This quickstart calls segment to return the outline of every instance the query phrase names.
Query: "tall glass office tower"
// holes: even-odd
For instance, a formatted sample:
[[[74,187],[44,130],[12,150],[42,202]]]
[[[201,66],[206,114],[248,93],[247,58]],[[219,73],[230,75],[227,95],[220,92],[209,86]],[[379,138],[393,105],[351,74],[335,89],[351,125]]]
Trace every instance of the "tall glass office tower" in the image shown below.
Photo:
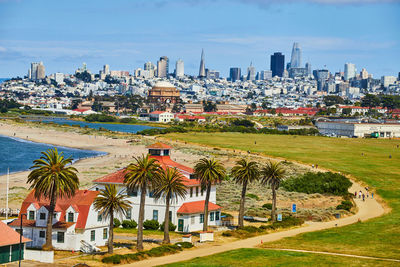
[[[301,49],[299,43],[296,43],[296,41],[293,45],[291,57],[291,62],[290,67],[293,68],[300,68],[302,64],[301,59]]]

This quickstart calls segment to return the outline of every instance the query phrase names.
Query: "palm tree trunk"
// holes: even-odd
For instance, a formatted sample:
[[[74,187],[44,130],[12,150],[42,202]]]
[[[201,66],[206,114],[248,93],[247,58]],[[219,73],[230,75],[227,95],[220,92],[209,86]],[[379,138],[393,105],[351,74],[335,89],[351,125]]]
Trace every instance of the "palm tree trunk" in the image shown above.
[[[164,223],[164,238],[163,242],[164,244],[168,244],[170,243],[169,228],[169,218],[170,200],[170,193],[168,193],[166,197],[166,207]]]
[[[113,226],[114,216],[114,211],[115,210],[111,209],[110,213],[110,223],[109,230],[108,247],[108,253],[111,254],[113,253],[113,239],[114,235],[113,232],[114,224]]]
[[[43,250],[53,250],[52,241],[52,229],[54,212],[56,201],[56,192],[53,190],[50,200],[49,210],[48,214],[46,230],[46,242],[44,246],[43,245]]]
[[[141,189],[140,207],[139,212],[138,224],[137,239],[137,249],[138,251],[142,251],[143,249],[143,225],[145,209],[146,188],[146,185],[143,185]]]
[[[275,215],[276,207],[276,193],[275,184],[272,184],[271,189],[272,187],[272,207],[271,216],[272,222],[275,222],[276,220],[276,213]]]
[[[247,187],[247,181],[244,181],[242,189],[240,204],[239,212],[239,216],[238,225],[239,227],[243,227],[244,225],[244,216],[245,202]]]
[[[208,205],[210,196],[211,186],[211,182],[208,182],[206,192],[206,196],[204,210],[204,218],[203,227],[203,231],[207,231],[208,229]]]

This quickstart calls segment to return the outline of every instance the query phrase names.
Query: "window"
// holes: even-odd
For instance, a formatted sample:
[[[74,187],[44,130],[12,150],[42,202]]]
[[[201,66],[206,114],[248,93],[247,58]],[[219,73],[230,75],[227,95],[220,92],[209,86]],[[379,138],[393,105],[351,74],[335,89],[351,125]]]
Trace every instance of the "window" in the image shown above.
[[[53,219],[56,219],[57,217],[57,213],[54,213],[53,215]]]
[[[214,212],[211,212],[210,215],[210,221],[214,221]]]
[[[164,155],[165,156],[169,156],[169,150],[165,150],[163,151]]]
[[[69,212],[68,215],[68,220],[66,221],[70,222],[74,222],[74,213],[73,212]]]
[[[45,238],[45,231],[39,231],[39,238]]]
[[[46,219],[46,215],[47,214],[43,213],[38,214],[40,215],[39,218],[40,216],[40,220],[45,220]]]
[[[91,230],[90,235],[90,239],[91,241],[95,241],[95,230]]]
[[[217,211],[215,213],[215,219],[216,221],[220,220],[220,213],[221,212]]]
[[[199,193],[199,187],[196,187],[196,197],[198,197]]]
[[[161,150],[159,149],[149,149],[149,154],[153,156],[160,156],[161,154]]]
[[[33,211],[29,211],[29,214],[28,219],[30,220],[34,220],[35,218],[35,212]]]
[[[97,218],[98,223],[99,222],[103,221],[102,220],[102,216],[99,212]]]
[[[138,195],[138,193],[136,189],[129,189],[128,187],[127,194],[128,196],[137,197]]]
[[[153,210],[153,220],[154,220],[158,221],[158,210]]]
[[[204,223],[204,214],[200,214],[200,223]]]
[[[150,191],[149,193],[149,197],[152,198],[154,197],[154,191]]]
[[[193,189],[194,188],[190,187],[190,197],[193,197]]]
[[[193,216],[195,215],[191,216],[191,224],[195,224],[195,216]]]
[[[103,228],[103,239],[107,239],[108,237],[108,229],[107,228]]]
[[[57,232],[57,243],[64,243],[64,237],[65,233],[63,232]]]
[[[130,220],[132,216],[132,212],[131,209],[128,209],[126,215],[126,219]]]

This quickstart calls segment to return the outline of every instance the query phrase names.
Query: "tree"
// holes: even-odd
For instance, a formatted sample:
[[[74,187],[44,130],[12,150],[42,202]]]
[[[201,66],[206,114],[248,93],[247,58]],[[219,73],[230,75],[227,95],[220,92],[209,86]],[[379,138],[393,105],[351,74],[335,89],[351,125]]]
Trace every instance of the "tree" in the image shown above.
[[[46,242],[42,249],[48,250],[52,250],[52,229],[55,205],[58,198],[69,197],[74,196],[79,187],[79,180],[77,176],[77,169],[69,165],[73,162],[72,157],[64,158],[63,153],[58,153],[57,147],[53,149],[49,149],[45,152],[41,152],[42,156],[40,158],[33,161],[34,165],[30,168],[33,169],[28,176],[27,183],[31,184],[29,189],[34,189],[34,197],[39,200],[42,197],[46,198],[50,200],[48,211],[46,234]]]
[[[143,228],[145,200],[146,194],[147,189],[152,190],[159,176],[160,171],[161,167],[154,158],[149,158],[149,155],[142,155],[141,157],[135,157],[135,162],[130,164],[127,168],[127,173],[125,176],[124,182],[129,190],[133,190],[137,189],[141,191],[140,201],[139,216],[138,220],[137,243],[137,249],[142,252],[143,248]]]
[[[377,95],[368,94],[363,98],[361,100],[361,106],[364,107],[376,107],[380,105],[380,102],[379,97],[375,96]]]
[[[213,159],[201,158],[196,164],[194,168],[195,172],[195,176],[199,179],[202,187],[202,190],[206,189],[206,196],[204,210],[204,216],[203,231],[207,231],[208,227],[208,207],[210,195],[211,188],[212,184],[220,182],[225,178],[226,174],[226,170],[218,160]]]
[[[328,95],[324,97],[323,100],[326,106],[329,106],[327,107],[334,105],[340,104],[344,104],[344,99],[342,97],[334,95]]]
[[[216,104],[211,101],[206,101],[204,102],[203,103],[203,108],[205,112],[215,112],[217,111],[217,107]]]
[[[109,219],[110,224],[109,225],[108,248],[108,253],[113,254],[113,241],[114,233],[113,235],[114,223],[114,214],[121,215],[126,215],[127,211],[130,207],[131,202],[126,199],[127,195],[117,191],[117,187],[114,185],[106,185],[104,190],[100,190],[99,195],[95,199],[93,204],[95,210],[99,212],[103,219]]]
[[[240,159],[242,160],[237,161],[235,166],[231,169],[231,174],[234,178],[234,181],[238,184],[242,185],[242,190],[240,204],[239,213],[238,226],[243,227],[244,214],[245,204],[246,193],[248,184],[253,182],[259,179],[259,175],[260,173],[258,165],[255,161],[248,161],[244,159]]]
[[[261,181],[264,185],[268,185],[271,187],[272,191],[272,207],[271,216],[272,222],[275,222],[276,218],[275,219],[276,205],[276,191],[279,187],[284,175],[285,171],[281,166],[281,162],[274,162],[268,161],[265,167],[262,168],[261,173]]]
[[[184,198],[187,193],[187,189],[184,183],[184,178],[182,174],[175,168],[168,168],[160,173],[159,179],[157,179],[157,183],[155,186],[154,195],[156,199],[164,198],[166,203],[166,207],[164,221],[164,236],[163,243],[167,244],[170,243],[169,230],[169,225],[170,221],[169,214],[170,202],[173,200],[178,200],[178,198]]]

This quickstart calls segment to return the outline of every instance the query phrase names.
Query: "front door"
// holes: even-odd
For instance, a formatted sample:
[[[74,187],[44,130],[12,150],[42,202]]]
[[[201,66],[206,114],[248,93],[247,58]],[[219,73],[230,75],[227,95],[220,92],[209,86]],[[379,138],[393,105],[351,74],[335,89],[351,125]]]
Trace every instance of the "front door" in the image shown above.
[[[182,219],[178,219],[178,230],[179,232],[183,232],[184,222],[184,220]]]

